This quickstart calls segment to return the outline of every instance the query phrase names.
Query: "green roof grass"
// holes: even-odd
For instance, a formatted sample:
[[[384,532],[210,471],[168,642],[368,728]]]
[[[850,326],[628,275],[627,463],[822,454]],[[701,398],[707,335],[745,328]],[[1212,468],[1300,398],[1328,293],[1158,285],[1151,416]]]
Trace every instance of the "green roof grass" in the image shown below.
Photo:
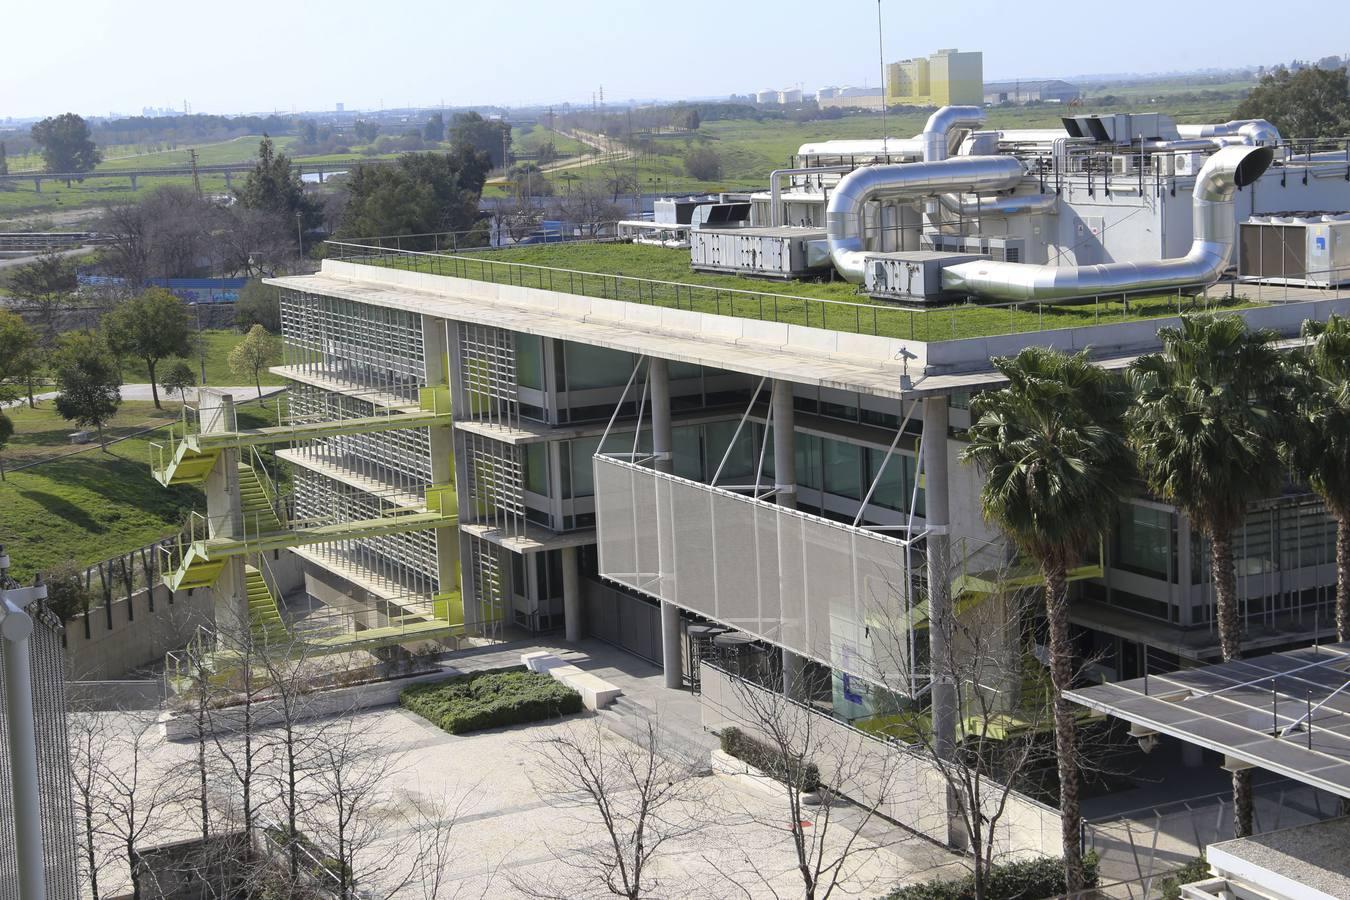
[[[402,254],[364,260],[371,264],[680,309],[927,342],[1162,318],[1197,308],[1237,309],[1257,305],[1243,298],[1151,295],[1049,304],[1031,303],[998,305],[967,303],[928,308],[912,308],[868,297],[855,285],[841,281],[776,281],[732,275],[696,273],[690,269],[688,251],[624,243],[573,243],[536,245],[459,254]]]

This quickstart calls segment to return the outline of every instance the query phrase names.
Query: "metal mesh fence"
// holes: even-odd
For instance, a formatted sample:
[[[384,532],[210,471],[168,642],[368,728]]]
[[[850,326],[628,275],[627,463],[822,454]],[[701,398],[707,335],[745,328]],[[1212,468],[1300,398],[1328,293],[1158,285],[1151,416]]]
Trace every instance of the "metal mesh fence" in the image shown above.
[[[911,595],[902,541],[607,457],[594,457],[600,573],[607,578],[856,676],[896,686],[913,683],[910,644]]]

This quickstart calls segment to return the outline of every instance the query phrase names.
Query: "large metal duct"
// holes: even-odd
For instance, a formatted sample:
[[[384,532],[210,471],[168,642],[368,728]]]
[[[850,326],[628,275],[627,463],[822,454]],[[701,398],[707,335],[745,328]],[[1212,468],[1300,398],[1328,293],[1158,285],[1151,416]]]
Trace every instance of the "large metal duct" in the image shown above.
[[[984,156],[980,157],[959,157],[933,162],[869,166],[857,169],[841,179],[829,201],[826,213],[826,226],[832,262],[842,277],[855,284],[863,281],[865,252],[861,224],[862,212],[866,203],[884,198],[905,201],[912,201],[948,193],[975,193],[1011,190],[1020,182],[1024,174],[1022,163],[1013,156]]]
[[[985,111],[978,106],[945,106],[933,112],[919,137],[922,142],[924,162],[933,162],[946,159],[954,153],[965,135],[960,132],[974,130],[985,122]]]
[[[943,208],[962,217],[999,216],[1046,213],[1054,211],[1060,198],[1054,194],[1038,193],[1018,196],[995,196],[964,199],[954,194],[943,194],[939,198]]]
[[[1197,177],[1193,193],[1193,246],[1185,257],[1142,262],[1125,262],[1073,267],[981,261],[953,265],[942,270],[943,289],[1011,301],[1043,301],[1207,285],[1216,281],[1228,266],[1237,231],[1233,199],[1236,190],[1251,184],[1265,172],[1274,158],[1272,147],[1232,146],[1219,150],[1209,158]]]
[[[1176,127],[1181,138],[1210,138],[1239,137],[1249,144],[1271,146],[1280,142],[1281,136],[1277,128],[1265,119],[1249,119],[1245,120],[1233,120],[1225,123],[1180,125]]]

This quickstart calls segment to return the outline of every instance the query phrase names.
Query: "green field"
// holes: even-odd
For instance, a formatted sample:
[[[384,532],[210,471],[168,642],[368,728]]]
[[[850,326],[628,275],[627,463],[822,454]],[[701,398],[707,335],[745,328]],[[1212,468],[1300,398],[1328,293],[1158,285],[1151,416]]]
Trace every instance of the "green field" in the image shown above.
[[[1000,305],[966,303],[928,309],[913,309],[870,298],[849,282],[780,282],[729,275],[691,273],[688,251],[619,243],[580,244],[541,245],[438,258],[430,255],[385,258],[384,264],[447,275],[562,291],[595,297],[912,340],[935,341],[1147,319],[1171,315],[1204,304],[1238,308],[1249,305],[1245,300],[1194,300],[1176,295],[1129,298],[1128,304],[1118,297],[1069,303]]]
[[[541,125],[526,127],[516,126],[512,127],[512,151],[533,153],[537,152],[545,145],[551,142],[559,153],[573,155],[585,153],[588,149],[587,145],[564,135],[550,130]]]
[[[79,430],[80,426],[66,420],[57,413],[53,400],[39,401],[37,408],[18,407],[7,410],[6,414],[15,425],[15,433],[3,452],[6,469],[66,454],[83,449],[70,445],[69,433]],[[109,441],[120,439],[143,430],[175,422],[179,417],[179,403],[165,400],[162,409],[156,409],[151,401],[124,401],[113,420],[106,425],[104,431]]]
[[[107,454],[95,445],[75,454],[11,473],[0,486],[0,540],[13,560],[13,577],[28,582],[34,574],[71,560],[87,565],[175,533],[193,508],[201,506],[202,494],[194,487],[163,488],[151,478],[148,465],[150,441],[162,439],[163,431],[132,437],[110,445]],[[252,405],[239,407],[239,420],[242,428],[273,424],[275,412]],[[30,424],[37,434],[47,428],[45,421],[35,416]]]
[[[237,330],[203,330],[202,335],[206,365],[205,386],[237,386],[251,384],[251,379],[232,373],[228,365],[228,353],[244,336]],[[123,380],[127,383],[147,383],[148,373],[143,362],[133,359],[125,359],[123,365]],[[284,384],[285,380],[265,370],[261,375],[260,381],[263,386]],[[199,380],[202,376],[201,355],[196,355],[186,360]],[[179,358],[170,358],[159,363],[157,369],[158,376],[162,379]]]
[[[693,138],[687,135],[653,136],[655,152],[641,154],[638,160],[617,163],[625,173],[635,173],[643,191],[660,193],[711,192],[723,190],[767,189],[769,172],[787,165],[803,143],[839,139],[870,139],[884,136],[881,114],[860,114],[838,119],[797,123],[781,119],[706,121]],[[988,109],[987,129],[1059,127],[1062,114],[1157,112],[1173,115],[1180,122],[1216,122],[1229,120],[1238,101],[1215,100],[1147,102],[1145,92],[1138,103],[1095,106],[1090,98],[1084,106],[1071,109],[1060,106],[1004,107]],[[718,153],[724,169],[721,179],[701,182],[686,175],[682,159],[690,146],[706,145]],[[893,137],[909,137],[921,132],[930,111],[911,111],[886,116],[884,131]],[[605,162],[571,170],[569,175],[603,180],[615,167]],[[556,192],[564,193],[567,185],[561,175],[553,175]]]

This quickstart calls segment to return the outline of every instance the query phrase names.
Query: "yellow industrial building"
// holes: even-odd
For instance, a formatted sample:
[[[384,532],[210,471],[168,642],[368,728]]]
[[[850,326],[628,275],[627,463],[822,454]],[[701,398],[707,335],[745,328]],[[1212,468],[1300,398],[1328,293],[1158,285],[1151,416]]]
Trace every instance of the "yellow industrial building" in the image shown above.
[[[928,57],[901,60],[887,66],[887,103],[917,106],[980,105],[984,100],[982,52],[960,52],[955,49],[942,49]]]

